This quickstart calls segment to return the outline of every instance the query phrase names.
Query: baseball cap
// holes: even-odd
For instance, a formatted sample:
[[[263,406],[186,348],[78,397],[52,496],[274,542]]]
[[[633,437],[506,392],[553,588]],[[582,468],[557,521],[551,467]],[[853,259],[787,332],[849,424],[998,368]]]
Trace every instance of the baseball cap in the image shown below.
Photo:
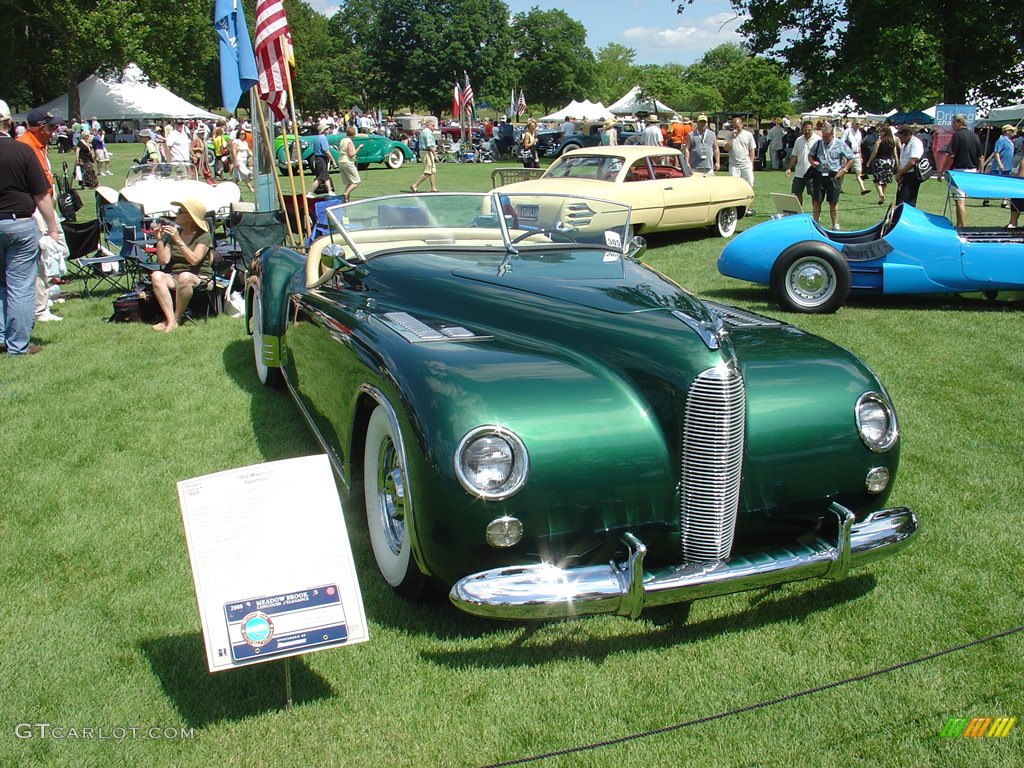
[[[45,125],[57,126],[60,122],[60,118],[54,116],[49,112],[41,108],[35,108],[29,112],[26,121],[29,126],[35,127]]]
[[[10,110],[8,104],[4,101],[0,99],[0,121],[8,121],[11,119],[11,115]]]
[[[706,114],[701,114],[697,116],[697,121],[700,122],[702,121],[707,122],[708,119]]]

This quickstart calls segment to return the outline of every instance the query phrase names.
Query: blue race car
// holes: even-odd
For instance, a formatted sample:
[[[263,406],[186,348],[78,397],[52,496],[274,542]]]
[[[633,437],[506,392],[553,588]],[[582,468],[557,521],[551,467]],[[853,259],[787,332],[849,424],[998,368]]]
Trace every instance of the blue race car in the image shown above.
[[[725,247],[718,260],[718,270],[723,275],[769,286],[777,301],[789,312],[830,313],[842,306],[851,292],[864,295],[1016,291],[1024,288],[1024,230],[1001,227],[955,227],[944,217],[927,213],[904,203],[890,208],[881,223],[860,231],[829,231],[816,224],[810,214],[792,215],[766,222],[741,233]],[[946,174],[951,195],[960,193],[969,198],[1018,198],[1024,208],[1024,178],[950,171]]]

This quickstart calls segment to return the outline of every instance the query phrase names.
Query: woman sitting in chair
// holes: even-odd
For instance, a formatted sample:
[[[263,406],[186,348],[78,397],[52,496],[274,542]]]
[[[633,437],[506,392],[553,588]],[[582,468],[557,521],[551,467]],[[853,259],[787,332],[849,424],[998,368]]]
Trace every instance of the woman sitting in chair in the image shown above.
[[[152,325],[155,330],[169,332],[178,327],[191,299],[195,287],[211,275],[211,254],[212,240],[205,217],[206,209],[203,203],[193,198],[171,204],[179,206],[174,224],[162,224],[154,226],[153,233],[156,239],[156,256],[162,270],[152,273],[152,288],[154,296],[164,316],[165,321]],[[175,290],[175,297],[171,296],[171,289]]]

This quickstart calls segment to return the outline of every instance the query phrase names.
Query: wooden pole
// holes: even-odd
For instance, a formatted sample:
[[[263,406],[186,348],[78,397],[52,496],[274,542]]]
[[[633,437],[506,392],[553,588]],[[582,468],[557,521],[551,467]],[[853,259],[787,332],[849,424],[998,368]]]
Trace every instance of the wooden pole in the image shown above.
[[[303,209],[300,216],[298,198],[293,194],[295,202],[295,210],[303,242],[307,240],[309,236],[307,211],[305,198],[307,193],[302,159],[301,147],[297,127],[297,116],[295,106],[290,66],[285,66],[287,92],[292,121],[293,135],[299,161],[299,173],[301,193],[303,200]],[[287,147],[287,136],[285,136],[285,146]],[[289,157],[288,167],[290,172],[290,155]]]
[[[273,160],[273,146],[272,139],[269,133],[262,107],[259,102],[260,100],[257,95],[255,102],[258,121],[265,146],[268,148],[267,156],[271,156],[271,171],[273,174],[274,184],[282,211],[285,211],[285,203],[283,190],[281,186],[281,181]],[[285,226],[289,245],[295,248],[296,244],[295,239],[290,227]],[[288,158],[287,135],[284,139],[286,161]]]

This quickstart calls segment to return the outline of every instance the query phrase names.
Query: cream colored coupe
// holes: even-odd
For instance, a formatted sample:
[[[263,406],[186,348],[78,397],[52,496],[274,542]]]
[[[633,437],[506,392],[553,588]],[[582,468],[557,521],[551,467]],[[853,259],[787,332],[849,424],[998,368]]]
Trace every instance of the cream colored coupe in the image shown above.
[[[540,178],[498,187],[500,192],[533,193],[555,193],[605,199],[627,204],[632,208],[633,229],[636,234],[712,226],[723,237],[729,237],[735,232],[738,221],[753,204],[753,190],[746,181],[735,177],[695,173],[690,169],[681,152],[672,148],[628,145],[583,148],[564,155],[555,161]]]

